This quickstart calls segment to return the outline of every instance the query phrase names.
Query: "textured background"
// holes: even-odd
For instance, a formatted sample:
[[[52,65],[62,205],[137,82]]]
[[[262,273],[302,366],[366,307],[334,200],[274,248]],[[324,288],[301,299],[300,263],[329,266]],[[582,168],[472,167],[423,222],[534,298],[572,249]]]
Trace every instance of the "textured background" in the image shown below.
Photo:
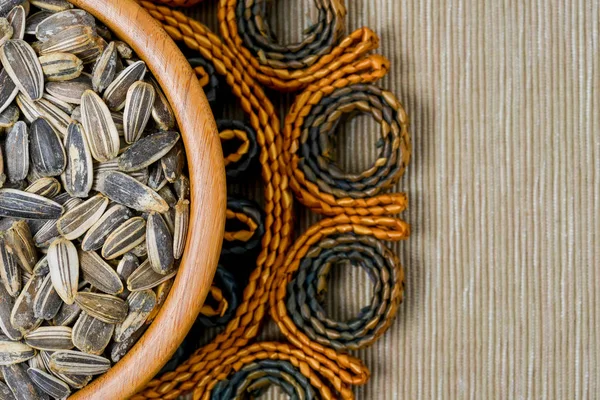
[[[381,53],[392,60],[392,70],[380,84],[398,94],[411,117],[414,154],[408,173],[400,182],[397,190],[408,191],[412,204],[404,216],[414,227],[410,240],[395,247],[406,270],[406,297],[395,324],[375,346],[357,353],[373,371],[370,383],[355,390],[358,399],[496,398],[501,399],[600,399],[600,110],[599,2],[595,0],[468,1],[450,0],[347,0],[349,30],[368,25],[381,36]],[[345,168],[358,170],[374,160],[378,127],[363,116],[348,123],[340,134],[339,161]],[[370,289],[362,272],[345,268],[331,284],[329,310],[339,318],[348,317],[369,301]],[[315,11],[309,0],[274,1],[271,20],[282,42],[297,41]],[[188,12],[214,29],[216,25],[216,0],[204,0],[208,3]],[[292,99],[273,94],[271,98],[284,114]],[[300,209],[300,227],[306,227],[315,217]],[[264,336],[274,338],[276,330],[271,327]],[[276,389],[264,398],[278,398]],[[232,188],[248,194],[249,188]],[[227,116],[240,116],[233,111],[226,111]]]

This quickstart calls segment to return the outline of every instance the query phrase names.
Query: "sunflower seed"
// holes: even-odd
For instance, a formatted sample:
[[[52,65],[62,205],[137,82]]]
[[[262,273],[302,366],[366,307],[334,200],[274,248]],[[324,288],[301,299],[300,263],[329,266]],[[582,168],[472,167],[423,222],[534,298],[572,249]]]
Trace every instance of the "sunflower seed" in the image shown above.
[[[176,122],[174,113],[164,93],[154,78],[150,76],[149,81],[155,89],[156,94],[152,109],[152,117],[155,122],[159,130],[172,130]]]
[[[101,194],[94,195],[96,196],[91,197],[71,210],[66,212],[62,217],[58,219],[57,226],[59,233],[68,240],[73,240],[85,234],[90,227],[100,218],[108,206],[109,200]]]
[[[61,189],[61,186],[59,181],[52,177],[43,177],[36,180],[28,186],[25,190],[27,192],[49,198],[53,198],[54,202],[58,200],[54,197],[58,195]]]
[[[71,114],[71,119],[78,122],[81,122],[81,110],[80,106],[78,106],[74,108]]]
[[[88,385],[90,381],[94,378],[90,375],[63,374],[51,371],[53,375],[60,379],[66,383],[72,388],[76,389],[80,389]]]
[[[110,347],[110,357],[112,361],[116,363],[116,362],[120,361],[123,356],[132,348],[139,339],[145,332],[148,326],[144,325],[129,337],[121,342],[114,342]]]
[[[89,229],[82,241],[81,246],[82,250],[87,251],[99,250],[103,246],[106,239],[114,230],[131,217],[131,213],[129,209],[124,206],[116,204],[109,207],[99,220]]]
[[[50,268],[48,264],[47,257],[43,257],[38,261],[34,267],[32,273],[31,271],[30,277],[35,276],[44,277],[48,275],[50,271]]]
[[[0,69],[0,112],[3,112],[6,108],[10,106],[12,102],[16,97],[19,92],[19,90],[8,74],[8,72],[4,69]]]
[[[151,290],[143,290],[145,291],[134,292],[129,295],[127,299],[127,304],[129,308],[128,314],[124,320],[116,325],[115,329],[114,338],[115,342],[121,342],[125,340],[135,333],[144,323],[156,304],[156,294]]]
[[[31,4],[43,10],[54,12],[58,12],[71,9],[74,6],[66,0],[29,0]]]
[[[126,318],[128,311],[128,304],[123,300],[118,297],[106,294],[98,293],[89,293],[81,292],[76,295],[75,300],[82,310],[88,314],[104,322],[115,324],[122,321]]]
[[[155,288],[156,298],[156,304],[153,310],[148,316],[146,321],[146,325],[151,324],[156,317],[161,308],[169,294],[174,282],[174,279],[170,279],[163,282]]]
[[[27,373],[32,382],[41,390],[54,398],[60,398],[58,399],[66,398],[71,392],[68,385],[60,379],[40,369],[30,367],[27,371]]]
[[[92,78],[93,89],[99,93],[103,92],[110,84],[113,80],[116,74],[117,58],[117,53],[114,42],[111,42],[104,50],[93,67]]]
[[[90,14],[83,10],[75,9],[50,14],[46,19],[39,22],[34,32],[38,40],[43,42],[62,31],[67,27],[87,26],[93,29],[95,26],[95,20]]]
[[[127,92],[124,111],[124,138],[127,143],[134,143],[140,138],[150,118],[155,96],[155,91],[152,85],[142,81],[139,81],[132,84],[129,88]]]
[[[26,22],[25,34],[30,35],[36,35],[36,30],[40,23],[55,14],[47,11],[39,11],[27,17]]]
[[[72,114],[73,110],[74,110],[74,106],[47,93],[44,93],[43,97],[42,98],[49,102],[56,107],[66,114],[67,116],[71,114]]]
[[[179,259],[182,257],[185,247],[187,235],[189,224],[189,212],[190,212],[188,200],[180,200],[175,208],[175,222],[173,244],[173,251],[175,259]]]
[[[174,265],[173,238],[169,231],[168,227],[161,216],[162,215],[152,212],[148,217],[146,231],[146,244],[148,251],[148,258],[154,271],[163,275],[167,274],[173,269]]]
[[[0,17],[0,46],[4,44],[7,40],[10,40],[13,36],[14,29],[10,23],[6,18]]]
[[[100,173],[97,190],[116,202],[122,204],[139,211],[146,212],[154,211],[162,213],[168,211],[168,204],[158,194],[148,187],[142,184],[133,178],[121,172],[113,171]]]
[[[48,81],[63,81],[77,78],[83,70],[83,62],[75,55],[68,53],[61,53],[58,52],[40,56],[39,59],[44,74]]]
[[[78,197],[87,197],[93,182],[93,166],[91,153],[86,139],[84,135],[82,126],[78,123],[71,123],[67,130],[67,135],[65,139],[65,145],[67,157],[67,165],[62,178],[65,189],[71,196]]]
[[[41,287],[35,296],[33,305],[34,315],[38,318],[46,320],[50,320],[56,316],[60,309],[62,304],[62,300],[53,287],[50,274],[45,276],[45,277]]]
[[[11,128],[18,120],[20,114],[19,110],[16,106],[12,105],[5,109],[0,115],[0,128]]]
[[[170,131],[161,131],[145,137],[135,142],[119,157],[118,161],[120,170],[127,172],[134,171],[147,167],[160,159],[167,154],[179,139],[179,133]]]
[[[110,367],[110,361],[104,357],[71,350],[64,350],[62,351],[57,351],[50,356],[50,368],[57,372],[65,374],[90,375],[95,375],[105,373]]]
[[[76,54],[81,59],[84,64],[90,64],[95,63],[107,45],[106,41],[100,37],[96,36],[90,44],[88,48],[81,51]]]
[[[8,243],[12,248],[16,257],[17,262],[21,267],[24,270],[28,272],[33,272],[33,269],[38,260],[37,253],[30,229],[28,225],[25,221],[15,221],[7,232],[7,237]]]
[[[31,162],[34,168],[43,176],[55,176],[59,175],[64,171],[66,164],[66,154],[62,143],[57,133],[44,118],[38,118],[30,125],[30,152]]]
[[[25,34],[26,21],[26,17],[27,13],[24,7],[21,5],[12,9],[7,16],[7,19],[10,23],[13,29],[12,39],[23,39]]]
[[[0,3],[0,17],[4,17],[8,15],[8,14],[14,7],[19,6],[22,2],[23,4],[23,0],[1,0]]]
[[[60,234],[57,227],[57,219],[46,222],[33,237],[34,243],[39,247],[46,247],[50,245],[54,240],[60,237]],[[71,198],[64,203],[64,210],[69,211],[83,202],[78,198]]]
[[[79,251],[79,256],[82,275],[84,280],[103,292],[109,294],[116,295],[122,292],[124,288],[121,279],[114,269],[102,259],[99,255],[92,251],[91,252]]]
[[[8,338],[0,339],[0,365],[8,365],[20,363],[28,360],[34,357],[35,353],[34,349],[28,345],[20,342],[12,341],[8,340]]]
[[[134,292],[153,288],[175,276],[176,269],[165,275],[160,274],[154,271],[148,259],[142,263],[142,265],[131,274],[127,281],[127,286],[130,291]]]
[[[41,196],[14,189],[0,189],[0,217],[5,217],[29,219],[55,219],[59,218],[63,211],[63,207],[53,201]]]
[[[125,43],[121,41],[115,41],[115,43],[116,49],[120,57],[124,59],[131,59],[133,55],[133,52],[131,48]]]
[[[49,94],[61,100],[71,104],[80,104],[83,93],[88,90],[92,90],[92,83],[90,77],[82,74],[82,75],[75,79],[69,81],[59,82],[48,82],[46,89]]]
[[[179,200],[189,199],[190,197],[190,185],[189,178],[188,178],[184,175],[180,175],[178,179],[174,182],[173,181],[173,186],[177,195]]]
[[[16,300],[10,315],[10,322],[14,328],[18,330],[23,334],[33,330],[40,326],[43,321],[35,316],[33,309],[33,301],[43,282],[44,278],[43,276],[39,276],[34,274],[25,285]]]
[[[84,312],[79,317],[73,328],[73,342],[79,350],[89,354],[101,355],[109,344],[115,328],[115,324],[109,324],[98,319]]]
[[[66,134],[68,125],[70,124],[71,120],[70,116],[59,107],[54,104],[50,101],[44,98],[36,101],[34,105],[39,114],[46,119],[49,124],[54,128],[62,139]]]
[[[42,326],[28,333],[26,333],[24,337],[25,343],[31,347],[40,350],[52,351],[63,350],[71,350],[74,346],[72,340],[72,331],[70,327],[60,326]]]
[[[116,111],[120,110],[124,107],[128,90],[137,81],[142,80],[146,72],[146,67],[144,61],[137,61],[120,72],[109,86],[105,90],[103,98],[110,109]]]
[[[87,50],[91,47],[95,45],[93,30],[91,27],[85,26],[73,26],[68,28],[61,30],[40,44],[39,51],[41,55],[49,54],[57,52],[71,53],[76,55]]]
[[[11,313],[15,303],[15,299],[11,296],[9,294],[4,287],[4,285],[0,285],[0,328],[3,334],[12,340],[19,340],[23,337],[21,331],[12,326],[11,319]]]
[[[42,96],[44,89],[44,79],[41,66],[36,54],[32,47],[26,41],[19,39],[12,39],[7,41],[0,49],[0,60],[8,74],[19,89],[23,93],[31,100],[39,100]]]
[[[137,257],[142,258],[147,256],[147,250],[145,241],[131,250],[132,255],[133,254]]]
[[[175,195],[169,186],[165,186],[158,190],[158,194],[166,201],[170,208],[171,207],[175,207],[178,201],[177,197]]]
[[[72,304],[76,295],[79,279],[79,260],[76,247],[73,243],[66,239],[61,238],[54,241],[49,247],[47,257],[52,283],[57,293],[66,304]]]
[[[156,191],[160,191],[168,182],[165,177],[162,164],[158,161],[149,166],[148,186]]]
[[[128,278],[139,266],[139,260],[134,254],[130,253],[126,253],[119,262],[116,268],[117,273],[125,285]],[[129,296],[130,292],[126,286],[121,294],[117,296],[125,300]]]
[[[134,217],[124,222],[107,237],[102,249],[102,254],[103,258],[110,260],[124,254],[146,240],[146,221],[141,217]]]
[[[11,297],[17,297],[21,288],[21,282],[20,271],[17,264],[17,259],[13,249],[7,242],[6,236],[3,231],[0,235],[0,279],[5,289]]]
[[[26,371],[26,364],[14,364],[12,365],[8,365],[2,366],[1,370],[7,385],[11,390],[15,398],[19,400],[47,400],[48,398],[45,394],[41,392],[30,378]]]
[[[84,131],[93,157],[98,161],[102,162],[111,160],[117,156],[120,146],[118,132],[106,105],[96,93],[90,90],[86,90],[81,99],[82,121],[84,127]]]
[[[7,159],[6,165],[7,169],[7,174],[10,181],[14,182],[24,180],[28,174],[29,166],[29,152],[28,133],[26,125],[24,121],[18,121],[8,132],[6,137],[5,148]]]
[[[37,353],[34,357],[27,361],[30,368],[34,368],[39,369],[44,371],[47,369],[46,368],[41,357],[40,353]]]
[[[173,183],[181,176],[185,163],[185,154],[183,146],[179,141],[165,156],[161,158],[161,163],[165,177],[168,182]]]
[[[57,326],[66,326],[71,324],[77,319],[81,312],[80,307],[75,303],[68,305],[62,302],[62,306],[56,315],[52,320],[52,323]]]

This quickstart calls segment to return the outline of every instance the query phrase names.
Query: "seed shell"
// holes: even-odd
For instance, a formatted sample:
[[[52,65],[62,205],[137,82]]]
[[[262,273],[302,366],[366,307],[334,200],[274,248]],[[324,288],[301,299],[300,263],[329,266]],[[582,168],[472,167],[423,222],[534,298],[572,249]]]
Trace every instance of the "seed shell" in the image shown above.
[[[110,109],[116,111],[121,110],[125,105],[128,89],[137,81],[142,80],[146,72],[146,64],[142,61],[137,61],[120,72],[109,86],[105,90],[103,98]]]
[[[127,281],[127,286],[130,291],[134,292],[153,288],[175,276],[176,269],[165,275],[160,274],[154,271],[148,260],[147,260],[142,263],[142,265],[131,274]]]
[[[35,317],[46,320],[50,320],[56,316],[60,309],[63,303],[62,300],[53,287],[50,273],[44,279],[42,285],[36,295],[35,295],[33,308]]]
[[[30,129],[30,150],[31,162],[34,168],[43,176],[58,176],[64,171],[66,164],[66,154],[62,143],[57,133],[44,118],[39,118],[32,122]]]
[[[107,371],[110,367],[110,361],[104,357],[71,350],[64,350],[62,351],[57,351],[50,356],[50,368],[55,371],[62,374],[93,375],[101,374]]]
[[[60,192],[61,186],[60,182],[56,179],[52,177],[41,177],[30,184],[25,190],[26,192],[39,195],[48,198],[52,199],[57,202],[56,197]]]
[[[55,220],[47,221],[38,231],[33,238],[35,244],[39,247],[47,247],[56,239],[60,237],[57,225],[58,220],[56,218]],[[72,209],[83,202],[78,198],[69,198],[64,204],[64,210],[68,211]]]
[[[92,225],[98,221],[108,206],[109,200],[104,195],[98,194],[89,198],[79,205],[68,211],[61,217],[58,219],[57,226],[58,232],[65,238],[69,240],[73,240],[85,234]]]
[[[30,367],[27,371],[27,373],[32,382],[41,390],[54,398],[61,399],[68,397],[71,391],[68,385],[60,379],[40,369]]]
[[[114,332],[115,325],[104,322],[84,312],[79,317],[73,328],[73,344],[81,351],[90,354],[101,355],[109,344]]]
[[[19,92],[19,90],[8,74],[7,69],[0,69],[0,112],[2,112],[11,105],[13,101],[16,97]]]
[[[122,204],[139,211],[146,212],[154,211],[159,213],[166,212],[169,208],[166,202],[158,194],[148,187],[142,184],[135,179],[121,172],[113,171],[100,173],[98,181],[97,190],[116,202]]]
[[[177,132],[169,131],[159,131],[159,132],[146,136],[132,144],[129,148],[122,153],[118,160],[119,168],[122,171],[129,172],[138,170],[149,166],[153,163],[159,160],[169,152],[177,142],[180,136]]]
[[[95,28],[95,20],[90,14],[83,10],[74,9],[71,10],[59,12],[52,14],[48,14],[48,17],[42,20],[38,23],[34,32],[38,40],[43,42],[65,29],[65,27],[83,26],[87,26],[91,28]]]
[[[17,258],[12,247],[7,242],[6,236],[4,232],[0,232],[0,279],[4,288],[10,296],[17,297],[21,289],[21,281],[20,270],[17,264]]]
[[[161,215],[156,213],[151,213],[148,217],[146,231],[146,244],[148,251],[148,259],[155,272],[163,275],[167,274],[174,268],[173,238],[169,230],[167,225]]]
[[[61,30],[40,44],[39,51],[41,56],[58,52],[71,53],[76,55],[88,49],[95,44],[94,40],[93,29],[87,26],[71,26],[71,27]]]
[[[58,99],[71,104],[80,104],[83,93],[88,90],[92,90],[92,83],[90,77],[82,74],[80,77],[69,81],[59,82],[48,82],[46,86],[47,92]]]
[[[74,107],[73,105],[58,98],[48,93],[44,93],[43,98],[62,111],[68,116],[69,115],[73,113]]]
[[[110,348],[110,357],[112,361],[116,363],[132,348],[141,336],[145,333],[148,326],[144,325],[128,338],[121,342],[113,342]]]
[[[156,93],[154,103],[152,109],[152,116],[159,130],[170,130],[174,128],[176,122],[174,113],[166,97],[158,84],[154,78],[150,78],[149,81],[153,86]]]
[[[43,21],[54,14],[50,12],[46,11],[39,11],[33,14],[32,14],[27,17],[26,22],[25,34],[30,35],[36,35],[37,28],[41,23]]]
[[[70,327],[62,326],[42,326],[24,335],[25,343],[31,347],[40,350],[52,351],[63,350],[71,350],[74,346],[72,340],[72,330]]]
[[[84,312],[104,322],[114,324],[121,322],[126,318],[128,311],[128,304],[120,298],[112,295],[97,293],[79,292],[75,297],[76,302]]]
[[[67,128],[70,124],[71,120],[70,116],[59,107],[50,101],[44,98],[36,101],[34,105],[38,113],[47,120],[50,125],[54,128],[61,138],[65,136],[67,132]]]
[[[146,325],[151,324],[158,314],[161,308],[169,294],[174,282],[173,278],[165,281],[160,284],[154,289],[156,294],[156,305],[152,311],[147,318]]]
[[[61,238],[54,241],[49,247],[47,257],[52,283],[57,293],[66,304],[73,304],[76,295],[79,281],[79,259],[75,245],[69,240]]]
[[[15,303],[10,315],[10,322],[14,328],[24,334],[37,328],[42,322],[42,320],[36,317],[33,310],[33,301],[43,282],[45,276],[40,276],[33,274],[22,290]]]
[[[48,81],[62,81],[69,80],[79,77],[83,69],[83,61],[73,54],[57,52],[40,56],[39,59],[44,75]]]
[[[82,240],[81,247],[83,251],[94,251],[102,248],[107,238],[114,230],[131,217],[131,211],[125,206],[119,204],[111,205],[102,216],[88,231]]]
[[[27,369],[26,364],[15,364],[11,365],[6,365],[1,367],[1,371],[5,381],[8,386],[17,400],[47,400],[48,398],[34,383],[29,377],[26,371]]]
[[[24,0],[4,0],[0,1],[0,17],[4,17],[8,15],[11,10],[15,7],[20,5],[23,1]]]
[[[115,342],[122,342],[131,336],[143,325],[147,318],[154,308],[156,304],[156,296],[153,290],[143,290],[145,291],[134,292],[129,295],[127,299],[127,303],[129,308],[128,314],[124,320],[116,325],[115,329],[114,338]]]
[[[94,65],[92,73],[92,82],[93,88],[96,92],[101,93],[108,87],[115,77],[117,64],[117,53],[115,43],[111,42],[106,47],[100,56],[99,56]]]
[[[7,16],[8,23],[9,21],[11,25],[13,30],[12,39],[23,39],[25,34],[26,22],[26,17],[27,13],[25,9],[21,4],[11,10]]]
[[[118,153],[120,145],[118,132],[106,105],[96,93],[90,90],[86,90],[82,96],[81,101],[82,121],[85,133],[92,155],[96,160],[101,162],[108,161],[116,157]]]
[[[81,125],[75,122],[70,124],[67,130],[67,135],[65,139],[65,144],[67,159],[67,164],[65,172],[62,176],[65,189],[72,197],[87,197],[92,186],[93,180],[93,172],[92,155]]]
[[[98,289],[105,293],[116,295],[122,292],[124,288],[121,279],[114,269],[102,259],[99,255],[92,251],[88,252],[79,250],[79,255],[81,270],[83,278],[86,282],[88,282]]]
[[[36,119],[42,116],[36,104],[25,95],[19,92],[16,98],[16,102],[18,106],[21,111],[22,115],[27,123],[32,123]]]
[[[0,329],[9,339],[14,340],[19,340],[22,338],[22,334],[19,330],[12,326],[12,324],[10,320],[10,316],[15,303],[15,299],[7,292],[3,285],[0,285]]]
[[[131,85],[127,92],[124,111],[124,138],[127,143],[134,143],[140,138],[150,118],[155,98],[155,91],[152,85],[142,81],[138,81]]]
[[[35,353],[34,349],[27,344],[15,341],[8,340],[8,338],[0,339],[0,365],[9,365],[24,362],[34,357]]]
[[[148,186],[154,190],[159,191],[165,187],[168,182],[166,178],[160,161],[158,161],[150,165],[149,169]]]
[[[146,221],[141,217],[134,217],[124,222],[107,237],[102,249],[102,254],[103,258],[110,260],[118,257],[128,252],[138,245],[146,240]]]
[[[57,203],[44,197],[34,194],[14,189],[0,189],[0,217],[4,217],[30,219],[56,219],[60,217],[64,208]]]
[[[75,303],[68,305],[63,302],[60,309],[56,315],[52,320],[52,324],[59,326],[66,326],[71,324],[77,319],[81,312],[80,307]]]
[[[35,52],[28,43],[21,39],[12,39],[7,41],[0,48],[0,60],[5,69],[19,90],[32,100],[40,100],[44,91],[44,79],[41,65]]]

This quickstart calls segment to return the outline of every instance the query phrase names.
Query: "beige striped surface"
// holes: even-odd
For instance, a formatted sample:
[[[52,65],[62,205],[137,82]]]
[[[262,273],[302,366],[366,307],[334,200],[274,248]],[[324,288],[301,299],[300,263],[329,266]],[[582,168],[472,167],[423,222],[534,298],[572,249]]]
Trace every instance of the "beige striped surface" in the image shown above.
[[[421,0],[348,0],[348,30],[367,25],[382,37],[380,52],[393,61],[391,72],[380,84],[394,91],[404,103],[411,118],[415,154],[408,173],[397,187],[410,193],[411,206],[404,216],[414,227],[412,239],[394,247],[406,269],[406,297],[393,328],[373,347],[357,353],[373,371],[370,383],[355,390],[357,399],[600,399],[600,145],[600,3],[596,0],[499,1]],[[360,117],[347,124],[341,135],[338,158],[347,169],[359,169],[373,161],[378,130],[368,118]],[[341,284],[331,286],[328,308],[337,318],[346,318],[368,302],[370,290],[362,273],[348,268],[337,272]],[[273,2],[273,23],[282,42],[297,40],[315,12],[309,0],[278,1]],[[209,2],[189,12],[208,25],[216,28],[215,0],[205,0]],[[292,97],[270,96],[284,114]],[[300,229],[317,218],[300,209]],[[264,337],[277,337],[275,328],[269,328]],[[235,111],[225,110],[225,116],[240,116]],[[255,193],[247,188],[232,188],[243,193]],[[274,389],[264,398],[279,398]]]

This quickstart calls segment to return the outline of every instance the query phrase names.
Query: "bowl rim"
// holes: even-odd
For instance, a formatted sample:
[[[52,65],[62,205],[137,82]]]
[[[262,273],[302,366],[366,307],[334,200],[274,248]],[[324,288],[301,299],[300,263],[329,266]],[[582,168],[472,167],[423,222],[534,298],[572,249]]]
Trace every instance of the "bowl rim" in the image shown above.
[[[130,397],[143,388],[159,371],[180,345],[193,324],[206,298],[216,270],[222,242],[225,222],[226,196],[225,169],[223,155],[215,121],[203,90],[189,64],[175,43],[158,22],[147,12],[132,0],[67,0],[75,6],[88,11],[131,47],[145,63],[158,82],[170,103],[177,119],[187,155],[191,189],[190,198],[190,225],[184,254],[173,286],[158,315],[134,347],[106,373],[71,396],[70,400],[95,399],[121,399]],[[165,329],[170,329],[171,335],[164,335]]]

